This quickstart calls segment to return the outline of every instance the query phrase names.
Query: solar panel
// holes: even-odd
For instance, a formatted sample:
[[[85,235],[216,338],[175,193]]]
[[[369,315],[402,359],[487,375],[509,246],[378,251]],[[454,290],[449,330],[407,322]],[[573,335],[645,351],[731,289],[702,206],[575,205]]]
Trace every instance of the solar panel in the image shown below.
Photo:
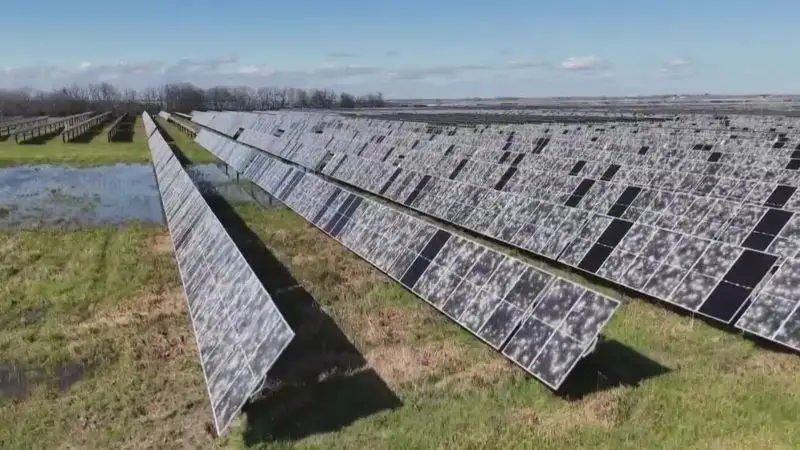
[[[438,310],[519,365],[551,388],[558,389],[577,361],[592,348],[597,336],[619,306],[619,302],[468,239],[402,212],[361,196],[312,174],[239,144],[228,145],[226,138],[202,131],[196,141],[241,173],[250,173],[250,166],[265,167],[261,175],[251,180],[323,231],[397,281]],[[531,321],[540,321],[551,330],[544,341],[534,342],[526,338]],[[522,354],[534,355],[528,362]]]
[[[211,403],[217,435],[224,434],[238,414],[242,406],[259,387],[269,370],[294,337],[293,332],[223,226],[207,204],[161,135],[155,130],[148,140],[166,218],[187,301]],[[145,124],[153,120],[143,113]]]
[[[742,316],[735,325],[739,328],[757,335],[780,343],[796,350],[800,350],[800,304],[800,298],[797,288],[800,283],[800,260],[792,258],[785,261],[758,293],[749,309]]]

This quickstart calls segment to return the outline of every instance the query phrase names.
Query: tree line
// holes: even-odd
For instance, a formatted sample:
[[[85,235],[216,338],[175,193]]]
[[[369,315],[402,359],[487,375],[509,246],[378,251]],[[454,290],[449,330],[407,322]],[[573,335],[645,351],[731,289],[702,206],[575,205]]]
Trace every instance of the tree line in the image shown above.
[[[242,111],[287,109],[285,108],[344,109],[378,107],[385,106],[385,101],[381,92],[359,96],[327,89],[308,89],[263,87],[259,88],[218,86],[205,89],[186,83],[176,83],[139,90],[129,89],[120,89],[109,83],[104,82],[82,86],[76,84],[49,92],[29,89],[0,89],[0,116],[64,116],[88,111],[103,112],[135,112],[165,109],[169,111],[189,113],[194,110],[237,110]]]

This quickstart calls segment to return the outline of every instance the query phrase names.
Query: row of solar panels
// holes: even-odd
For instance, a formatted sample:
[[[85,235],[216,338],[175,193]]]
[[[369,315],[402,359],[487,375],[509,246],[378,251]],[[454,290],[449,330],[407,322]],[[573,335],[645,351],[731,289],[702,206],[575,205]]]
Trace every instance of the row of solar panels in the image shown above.
[[[785,176],[797,178],[797,169],[794,162],[800,153],[800,143],[778,149],[773,148],[777,143],[765,142],[760,146],[748,144],[741,147],[702,145],[702,149],[695,149],[696,144],[687,143],[681,146],[670,146],[655,139],[632,145],[606,144],[599,142],[576,143],[572,142],[559,142],[551,138],[538,138],[530,142],[507,138],[488,143],[472,142],[461,142],[435,135],[422,135],[410,134],[401,130],[390,135],[383,130],[370,129],[354,132],[336,126],[337,138],[349,146],[366,147],[364,151],[387,152],[396,148],[409,152],[442,154],[457,159],[464,157],[481,160],[490,163],[510,162],[523,155],[534,154],[541,158],[549,158],[553,163],[570,167],[581,160],[607,165],[611,163],[618,164],[623,171],[651,170],[669,167],[678,172],[707,175],[717,175],[744,180],[763,180],[767,177]],[[276,124],[277,128],[289,128],[289,124]],[[524,167],[534,161],[521,162]],[[319,140],[323,136],[307,136]],[[336,141],[325,145],[336,146]],[[328,124],[325,128],[335,128]]]
[[[749,219],[750,229],[745,229],[749,248],[662,228],[648,220],[624,220],[613,214],[582,211],[569,199],[561,204],[542,199],[515,196],[495,189],[458,183],[443,175],[438,178],[406,169],[403,161],[387,167],[352,155],[330,155],[324,148],[304,147],[297,137],[304,133],[316,133],[307,128],[290,130],[278,137],[238,126],[236,133],[240,141],[271,152],[340,180],[433,216],[537,254],[548,257],[694,312],[728,323],[737,322],[737,327],[796,349],[800,348],[800,315],[798,311],[800,293],[793,291],[792,281],[797,264],[796,251],[787,252],[792,256],[785,259],[768,252],[756,251],[751,247],[771,245],[775,242],[797,242],[795,231],[778,236],[793,217],[772,207],[758,219]],[[613,204],[624,210],[631,202],[621,198]],[[234,128],[237,124],[224,119],[223,127]],[[737,222],[731,219],[731,233],[735,232]],[[216,128],[216,118],[206,124]]]
[[[562,191],[567,196],[580,182],[579,175],[619,186],[630,186],[698,196],[704,196],[763,204],[777,187],[796,188],[800,183],[800,151],[792,151],[791,158],[779,163],[770,150],[763,155],[755,152],[750,155],[775,163],[778,167],[767,167],[747,158],[739,158],[733,165],[717,161],[721,153],[715,152],[701,160],[688,159],[681,161],[669,158],[655,159],[644,165],[635,160],[645,147],[637,148],[637,155],[620,155],[593,147],[592,151],[578,152],[572,148],[559,148],[547,146],[547,138],[526,153],[507,151],[439,145],[436,140],[400,140],[389,144],[375,133],[372,140],[361,140],[327,123],[324,115],[304,114],[268,115],[227,113],[214,118],[215,128],[232,136],[239,127],[275,135],[281,130],[293,133],[311,128],[315,133],[305,133],[300,138],[302,144],[337,151],[341,148],[357,151],[359,155],[374,155],[389,163],[395,163],[399,160],[416,161],[423,167],[436,167],[443,166],[451,171],[465,165],[478,171],[475,175],[490,178],[495,184],[509,169],[520,172],[515,178],[526,184],[536,183],[537,190],[546,189],[556,195]],[[458,174],[463,178],[474,174],[468,170]],[[506,189],[519,189],[513,181]],[[204,116],[196,119],[203,123]]]
[[[382,122],[354,135],[343,124],[353,119],[330,119],[329,115],[302,113],[274,115],[236,114],[228,113],[215,121],[230,117],[246,128],[274,134],[273,129],[293,130],[322,125],[327,129],[336,129],[335,137],[348,146],[359,148],[362,153],[383,153],[399,159],[408,153],[444,155],[456,163],[463,158],[475,159],[482,163],[514,165],[524,169],[545,170],[555,165],[567,170],[587,164],[597,166],[598,176],[614,164],[617,178],[630,178],[630,182],[671,190],[691,191],[706,176],[728,179],[735,183],[740,181],[759,182],[792,182],[795,186],[800,178],[797,168],[800,154],[797,149],[773,150],[748,145],[743,153],[726,153],[726,149],[712,150],[705,146],[703,151],[693,150],[690,144],[681,149],[662,141],[654,140],[623,147],[593,142],[559,141],[555,138],[538,138],[515,147],[519,141],[516,135],[502,136],[497,142],[453,142],[443,135],[417,135],[398,125],[391,135],[382,129]],[[316,145],[336,146],[337,142],[320,141],[329,136],[318,132],[303,136],[304,141],[315,141]],[[664,169],[675,179],[670,180]]]
[[[242,406],[260,386],[268,371],[294,337],[293,332],[231,238],[155,126],[151,117],[145,112],[142,117],[149,136],[148,140],[159,190],[189,308],[190,315],[211,403],[215,427],[218,434],[223,435],[238,414]]]
[[[645,121],[650,117],[670,120],[654,124],[664,128],[687,128],[714,129],[735,127],[740,129],[744,128],[765,133],[775,129],[791,129],[800,127],[800,118],[776,115],[763,115],[741,114],[722,116],[705,113],[684,112],[678,116],[662,114],[648,116],[646,108],[636,115],[629,113],[615,113],[608,111],[603,111],[559,109],[554,110],[542,109],[496,109],[464,108],[452,109],[440,108],[406,108],[394,109],[388,108],[359,110],[358,114],[364,116],[372,116],[402,113],[413,118],[415,114],[428,115],[451,115],[455,117],[464,114],[479,116],[483,115],[487,116],[487,122],[491,122],[493,116],[533,115],[543,117],[594,117],[607,119],[600,127],[617,124],[619,126],[637,126],[637,121],[613,121],[613,118],[620,117],[631,119],[635,118]],[[427,124],[416,119],[415,123]],[[537,126],[532,124],[528,126]]]
[[[502,129],[486,128],[469,130],[459,127],[446,128],[414,127],[405,122],[393,122],[384,120],[337,117],[328,115],[329,121],[341,131],[346,131],[363,140],[378,138],[390,145],[401,139],[418,140],[420,145],[441,145],[527,152],[543,140],[547,140],[546,147],[556,149],[560,152],[566,149],[582,150],[589,149],[603,149],[625,154],[637,154],[642,147],[648,147],[649,152],[640,154],[642,160],[666,156],[689,158],[699,158],[714,150],[722,155],[736,157],[756,151],[770,150],[770,154],[787,156],[796,148],[798,141],[797,132],[775,133],[752,133],[733,131],[710,133],[698,133],[691,130],[664,130],[643,127],[634,129],[576,128],[554,125],[538,130],[530,130],[511,128]]]
[[[515,199],[515,194],[529,199],[653,225],[666,230],[737,245],[786,257],[794,257],[800,249],[800,217],[793,212],[800,207],[800,195],[795,187],[783,184],[742,182],[733,186],[717,180],[695,177],[694,183],[700,186],[694,194],[642,187],[624,180],[617,183],[618,167],[610,166],[601,177],[578,177],[581,167],[561,174],[529,171],[517,166],[513,160],[509,166],[492,166],[462,159],[459,163],[420,152],[400,152],[401,156],[388,162],[384,154],[370,154],[364,146],[338,146],[334,148],[319,143],[281,138],[282,146],[270,146],[270,150],[308,167],[319,168],[323,161],[331,171],[356,166],[355,172],[378,180],[391,176],[400,177],[399,182],[409,185],[409,189],[426,176],[431,178],[423,188],[429,190],[456,187],[469,199],[468,207],[495,211],[499,221],[507,204]],[[257,146],[270,144],[264,140],[278,140],[270,135],[248,128],[241,132],[240,140]],[[482,194],[488,190],[501,191],[495,198],[479,200],[474,193]],[[323,136],[322,141],[334,142],[335,138]],[[405,179],[396,171],[402,168]]]
[[[11,120],[7,120],[0,123],[0,137],[13,135],[18,130],[33,126],[46,124],[51,119],[47,116],[37,116],[39,117],[18,118]]]
[[[228,138],[202,130],[196,142],[330,236],[406,287],[434,307],[496,349],[550,387],[557,389],[581,357],[593,347],[598,334],[619,306],[617,301],[427,222],[369,199],[275,158],[236,143]]]
[[[714,170],[683,171],[664,168],[643,168],[623,165],[623,161],[553,157],[549,155],[503,154],[491,161],[475,156],[455,155],[446,151],[408,149],[404,147],[369,146],[325,134],[321,135],[316,139],[303,139],[298,143],[315,148],[323,148],[332,153],[343,153],[376,160],[391,165],[402,164],[415,170],[428,170],[461,181],[494,186],[504,178],[502,190],[521,193],[528,189],[545,192],[552,197],[568,197],[585,179],[597,183],[594,193],[616,189],[620,192],[629,186],[651,191],[655,194],[680,195],[689,198],[708,197],[740,203],[745,202],[760,206],[769,201],[777,189],[788,191],[780,202],[790,208],[800,208],[800,194],[791,198],[800,182],[800,172],[782,169],[755,171],[713,166]]]
[[[332,168],[362,165],[372,171],[382,170],[391,174],[399,167],[447,183],[465,185],[474,189],[491,189],[550,203],[608,215],[631,221],[653,224],[660,228],[743,246],[756,250],[764,250],[786,257],[794,256],[800,248],[800,218],[795,213],[800,207],[800,194],[794,186],[770,183],[742,183],[732,186],[708,176],[699,180],[698,189],[693,193],[679,192],[643,187],[628,180],[618,180],[618,166],[610,166],[601,176],[585,174],[580,178],[580,167],[558,175],[558,167],[551,168],[551,173],[530,171],[514,166],[496,166],[502,170],[485,170],[488,164],[462,159],[459,163],[418,153],[411,154],[399,161],[387,162],[384,155],[363,152],[357,147],[324,148],[327,154],[305,144],[303,149],[292,147],[292,157],[309,166],[315,166],[328,154],[334,154],[325,166]],[[249,135],[245,131],[240,139],[247,140]]]
[[[476,128],[452,127],[434,127],[423,124],[398,121],[345,117],[328,113],[323,118],[340,131],[352,132],[360,139],[378,138],[389,144],[401,139],[419,140],[419,145],[435,145],[480,148],[526,152],[530,151],[543,140],[547,141],[545,147],[557,149],[559,153],[565,150],[602,149],[625,153],[637,154],[644,147],[648,148],[647,158],[655,156],[678,156],[692,158],[706,157],[712,151],[725,155],[738,156],[756,151],[770,149],[770,155],[789,155],[798,142],[797,131],[789,130],[784,132],[754,133],[743,131],[696,132],[692,130],[666,130],[649,126],[612,128],[549,124],[533,128],[521,125],[505,126],[488,125]],[[282,112],[281,117],[302,120],[308,112]],[[241,121],[253,113],[242,113],[236,120]],[[320,113],[310,113],[321,117]],[[762,162],[769,162],[765,157]]]

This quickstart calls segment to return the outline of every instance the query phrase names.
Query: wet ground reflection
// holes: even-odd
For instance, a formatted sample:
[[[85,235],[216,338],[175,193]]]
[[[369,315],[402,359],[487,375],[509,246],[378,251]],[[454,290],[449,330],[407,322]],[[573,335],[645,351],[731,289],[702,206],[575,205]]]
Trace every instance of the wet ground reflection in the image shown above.
[[[134,222],[165,224],[156,182],[151,164],[133,165],[119,164],[91,168],[74,168],[58,166],[27,166],[0,169],[0,229],[27,229],[56,226],[67,227],[93,226]],[[258,190],[251,193],[247,182],[241,180],[237,183],[235,173],[230,177],[213,163],[188,167],[188,171],[201,191],[211,186],[231,203],[251,202]],[[274,199],[260,199],[264,205],[269,205]]]
[[[56,166],[31,166],[0,169],[0,228],[35,228],[49,226],[75,226],[117,224],[134,221],[163,224],[163,216],[157,188],[151,165],[118,165],[89,168],[75,168]]]

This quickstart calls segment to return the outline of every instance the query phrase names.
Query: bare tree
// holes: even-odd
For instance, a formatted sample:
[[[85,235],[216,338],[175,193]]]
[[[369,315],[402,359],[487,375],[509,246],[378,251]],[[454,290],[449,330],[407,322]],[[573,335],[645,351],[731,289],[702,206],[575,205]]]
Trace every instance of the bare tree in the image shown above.
[[[121,90],[108,82],[83,85],[73,84],[51,92],[37,91],[30,89],[0,90],[0,117],[45,115],[62,116],[89,111],[102,112],[110,111],[114,113],[165,110],[188,113],[194,110],[274,110],[288,108],[314,108],[325,109],[332,108],[377,107],[384,106],[385,102],[381,93],[377,93],[356,97],[348,93],[337,93],[329,89],[313,89],[307,90],[295,88],[262,87],[257,89],[243,86],[232,87],[218,86],[202,89],[189,83],[175,83],[143,89],[138,92],[132,89]]]
[[[356,98],[352,95],[347,93],[341,92],[339,100],[339,108],[355,108],[356,104]]]

